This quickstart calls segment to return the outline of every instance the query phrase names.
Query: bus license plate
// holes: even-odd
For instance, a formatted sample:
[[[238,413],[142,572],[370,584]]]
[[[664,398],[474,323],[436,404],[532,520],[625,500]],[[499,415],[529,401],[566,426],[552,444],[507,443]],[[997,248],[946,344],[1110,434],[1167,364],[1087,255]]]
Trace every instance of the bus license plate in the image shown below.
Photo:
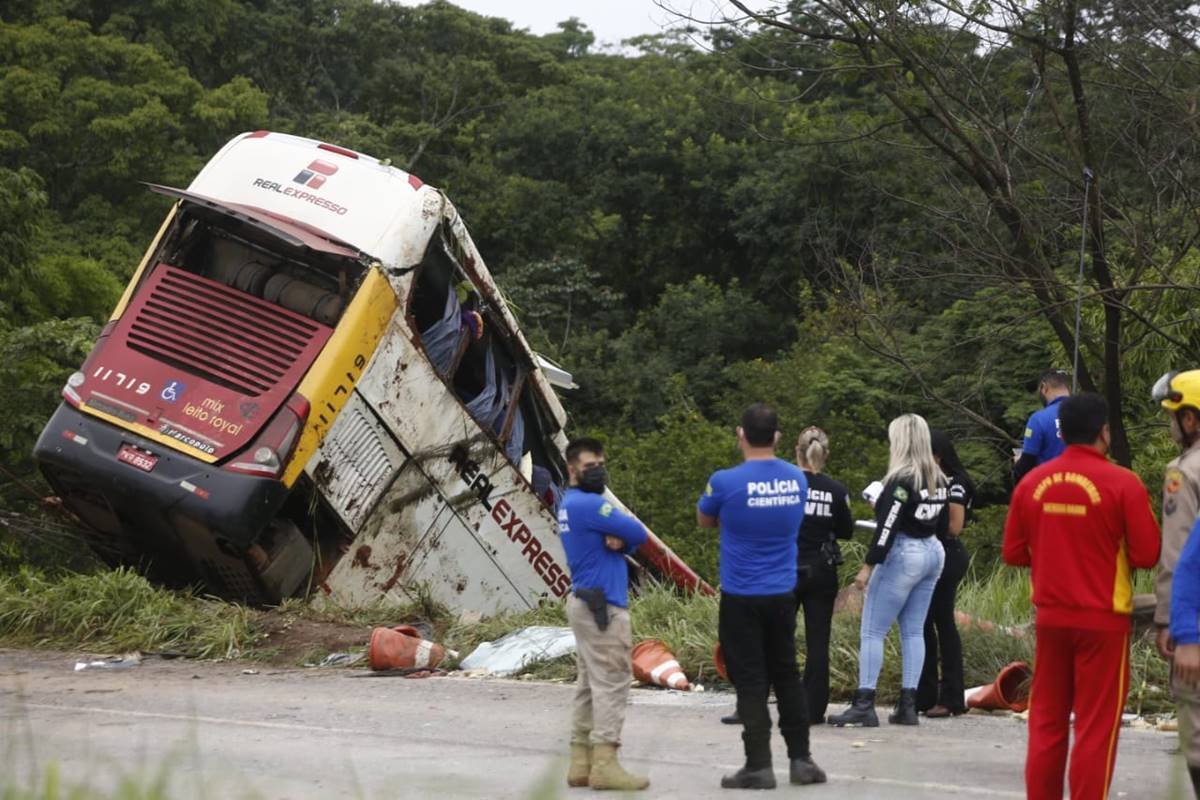
[[[130,445],[123,445],[117,454],[117,460],[130,465],[146,472],[152,471],[157,463],[158,457],[138,450]]]

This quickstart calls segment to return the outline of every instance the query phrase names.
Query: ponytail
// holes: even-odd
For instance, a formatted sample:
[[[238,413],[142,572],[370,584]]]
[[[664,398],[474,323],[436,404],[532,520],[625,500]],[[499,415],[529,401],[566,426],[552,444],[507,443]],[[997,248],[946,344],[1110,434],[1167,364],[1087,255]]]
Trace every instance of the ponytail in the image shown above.
[[[829,442],[827,434],[822,430],[814,426],[802,431],[797,442],[797,458],[801,467],[815,473],[819,473],[825,466],[829,456]]]

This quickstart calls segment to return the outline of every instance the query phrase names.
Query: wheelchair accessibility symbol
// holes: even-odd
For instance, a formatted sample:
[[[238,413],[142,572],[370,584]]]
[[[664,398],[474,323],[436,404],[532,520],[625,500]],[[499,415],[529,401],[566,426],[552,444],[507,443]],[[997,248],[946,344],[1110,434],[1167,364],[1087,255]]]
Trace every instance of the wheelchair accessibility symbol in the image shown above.
[[[175,380],[171,380],[161,391],[160,396],[162,400],[170,403],[174,403],[187,387],[182,382]]]

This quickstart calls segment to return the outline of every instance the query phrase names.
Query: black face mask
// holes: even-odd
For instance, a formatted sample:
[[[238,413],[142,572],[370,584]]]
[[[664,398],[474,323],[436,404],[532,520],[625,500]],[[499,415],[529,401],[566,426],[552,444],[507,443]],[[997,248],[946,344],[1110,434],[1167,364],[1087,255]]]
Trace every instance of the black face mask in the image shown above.
[[[584,470],[578,477],[578,488],[586,492],[600,494],[604,492],[607,476],[606,468],[602,465],[595,465]]]

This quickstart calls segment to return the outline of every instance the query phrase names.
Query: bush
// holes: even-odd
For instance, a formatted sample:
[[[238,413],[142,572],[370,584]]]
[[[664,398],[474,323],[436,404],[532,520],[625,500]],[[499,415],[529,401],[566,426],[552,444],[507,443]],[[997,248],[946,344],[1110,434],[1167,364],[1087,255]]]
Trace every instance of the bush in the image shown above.
[[[703,578],[715,584],[717,575],[718,536],[715,530],[698,528],[695,521],[695,505],[712,473],[740,462],[731,425],[723,427],[707,421],[697,413],[679,409],[661,421],[658,430],[648,434],[621,433],[609,438],[607,460],[614,490],[625,504]]]
[[[972,510],[971,522],[962,532],[962,540],[971,557],[971,573],[976,576],[987,576],[1004,568],[1001,554],[1004,526],[1008,508],[1007,504]]]

